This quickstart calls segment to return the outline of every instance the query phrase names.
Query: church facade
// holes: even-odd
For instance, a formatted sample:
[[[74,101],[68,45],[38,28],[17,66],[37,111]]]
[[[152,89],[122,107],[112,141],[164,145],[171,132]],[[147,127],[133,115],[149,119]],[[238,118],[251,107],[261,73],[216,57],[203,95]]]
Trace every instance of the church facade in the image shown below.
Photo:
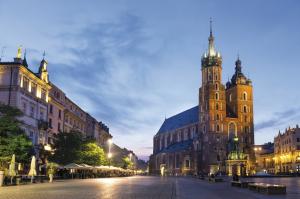
[[[254,160],[254,154],[253,150],[254,140],[253,109],[253,93],[251,80],[242,73],[242,67],[241,60],[238,58],[235,63],[235,71],[231,79],[224,85],[222,82],[222,57],[220,53],[216,51],[214,44],[214,36],[210,25],[210,30],[208,50],[203,55],[201,61],[202,83],[199,89],[199,105],[194,107],[176,115],[166,119],[153,139],[153,155],[151,155],[149,168],[151,173],[157,173],[173,175],[223,172],[222,173],[243,175],[250,174]]]

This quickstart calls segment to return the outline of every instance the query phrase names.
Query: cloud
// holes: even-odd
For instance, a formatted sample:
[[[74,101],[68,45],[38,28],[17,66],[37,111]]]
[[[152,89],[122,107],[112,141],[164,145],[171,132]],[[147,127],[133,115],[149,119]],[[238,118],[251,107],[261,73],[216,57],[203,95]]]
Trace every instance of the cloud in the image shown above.
[[[290,108],[286,110],[279,112],[275,112],[273,117],[268,120],[262,121],[260,122],[255,125],[255,129],[256,131],[260,131],[264,129],[271,128],[277,128],[276,130],[280,127],[284,125],[286,126],[290,125],[292,121],[299,121],[300,119],[300,107],[296,107],[294,108]]]
[[[160,58],[160,42],[156,41],[154,47],[152,42],[153,38],[144,30],[142,21],[137,17],[133,15],[125,14],[119,20],[109,23],[102,23],[90,24],[79,32],[67,32],[54,36],[63,43],[63,47],[59,51],[62,56],[66,55],[66,61],[62,63],[53,63],[49,64],[50,76],[51,81],[58,85],[70,98],[85,110],[93,115],[96,119],[101,120],[108,124],[115,139],[128,148],[132,149],[134,141],[136,143],[136,149],[140,148],[147,139],[148,143],[152,143],[152,137],[154,133],[153,128],[158,128],[157,124],[159,121],[160,110],[157,105],[161,103],[160,91],[156,87],[152,87],[153,75],[151,71],[158,67],[157,62]],[[145,154],[151,153],[152,147],[142,148],[140,153]],[[125,138],[132,139],[131,143],[125,142]]]

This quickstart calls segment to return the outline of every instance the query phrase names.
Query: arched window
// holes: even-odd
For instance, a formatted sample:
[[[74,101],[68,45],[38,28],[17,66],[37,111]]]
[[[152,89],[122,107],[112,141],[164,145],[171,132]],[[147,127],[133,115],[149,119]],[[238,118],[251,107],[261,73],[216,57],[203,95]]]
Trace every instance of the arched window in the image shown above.
[[[219,88],[218,84],[215,84],[215,90],[219,90]]]
[[[219,114],[216,115],[216,120],[219,120]]]
[[[220,127],[217,123],[216,127],[216,131],[219,132],[220,131]]]
[[[247,93],[245,91],[243,94],[243,100],[247,100]]]
[[[247,107],[246,104],[243,108],[244,113],[247,113]]]
[[[228,139],[230,139],[235,138],[233,137],[237,135],[236,124],[234,122],[230,122],[228,126]]]
[[[215,93],[215,99],[218,100],[219,100],[219,93]]]
[[[217,102],[216,105],[216,110],[219,110],[219,106]]]

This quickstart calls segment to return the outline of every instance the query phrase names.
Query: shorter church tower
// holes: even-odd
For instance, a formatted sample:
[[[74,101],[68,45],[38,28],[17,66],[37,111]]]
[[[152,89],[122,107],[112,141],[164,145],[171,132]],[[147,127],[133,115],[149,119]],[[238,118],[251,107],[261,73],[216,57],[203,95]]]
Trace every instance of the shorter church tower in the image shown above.
[[[248,78],[242,73],[242,63],[238,56],[238,58],[235,63],[235,72],[230,81],[226,82],[226,102],[227,106],[228,128],[228,136],[231,141],[234,137],[238,137],[239,143],[239,150],[248,155],[249,162],[253,161],[253,151],[252,147],[254,144],[254,135],[253,112],[253,94],[252,81]],[[235,128],[235,130],[232,129]]]

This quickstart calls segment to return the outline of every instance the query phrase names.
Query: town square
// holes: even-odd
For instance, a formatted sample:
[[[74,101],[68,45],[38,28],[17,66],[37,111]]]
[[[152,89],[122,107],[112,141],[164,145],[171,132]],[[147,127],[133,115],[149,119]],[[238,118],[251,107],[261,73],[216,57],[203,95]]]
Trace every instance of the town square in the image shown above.
[[[231,199],[300,198],[300,97],[298,78],[300,68],[298,63],[300,22],[300,2],[293,0],[284,1],[192,0],[185,1],[177,0],[152,1],[144,0],[66,0],[38,1],[0,0],[0,19],[2,26],[0,33],[0,199],[100,198],[123,199],[137,198],[196,199]]]

